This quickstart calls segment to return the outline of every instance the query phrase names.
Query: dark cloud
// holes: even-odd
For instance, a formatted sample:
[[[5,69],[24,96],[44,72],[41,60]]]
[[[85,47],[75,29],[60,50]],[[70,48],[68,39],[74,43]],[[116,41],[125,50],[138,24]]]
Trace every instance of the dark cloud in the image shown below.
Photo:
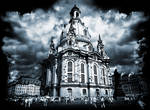
[[[8,36],[3,39],[4,44],[2,48],[4,53],[12,55],[11,61],[16,60],[15,65],[19,72],[36,77],[40,76],[41,70],[39,64],[42,60],[48,57],[49,43],[52,37],[53,37],[56,44],[59,42],[59,39],[63,25],[69,22],[70,17],[69,13],[74,4],[77,4],[81,11],[81,19],[85,24],[88,28],[89,32],[91,35],[91,42],[96,49],[96,46],[99,34],[100,34],[105,46],[106,51],[111,60],[111,67],[117,66],[122,71],[131,71],[133,67],[133,71],[138,71],[135,65],[135,61],[138,60],[136,51],[139,45],[137,42],[137,33],[135,28],[138,24],[147,20],[144,16],[142,12],[133,12],[128,15],[124,13],[121,13],[117,10],[103,10],[99,9],[93,5],[93,1],[91,0],[84,1],[78,0],[73,1],[69,0],[62,0],[55,3],[51,8],[47,10],[39,9],[34,10],[30,13],[26,13],[21,15],[17,12],[7,12],[7,13],[3,20],[11,24],[14,36],[12,37]],[[34,69],[38,65],[39,69]]]

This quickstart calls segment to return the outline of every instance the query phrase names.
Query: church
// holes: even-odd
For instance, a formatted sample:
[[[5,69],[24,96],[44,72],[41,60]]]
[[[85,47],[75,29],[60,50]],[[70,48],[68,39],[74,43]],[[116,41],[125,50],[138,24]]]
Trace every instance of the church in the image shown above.
[[[104,49],[104,45],[101,39],[100,34],[98,37],[97,46],[96,50],[93,46],[91,42],[91,36],[88,30],[88,27],[85,26],[80,17],[81,12],[79,8],[75,5],[74,6],[70,12],[70,20],[68,24],[64,24],[60,37],[60,40],[56,46],[52,38],[51,40],[48,58],[43,61],[42,63],[42,67],[41,90],[41,94],[43,95],[47,95],[51,97],[73,97],[77,98],[86,97],[113,97],[113,91],[114,93],[112,82],[112,78],[110,73],[109,62],[110,64],[110,59],[107,55]]]

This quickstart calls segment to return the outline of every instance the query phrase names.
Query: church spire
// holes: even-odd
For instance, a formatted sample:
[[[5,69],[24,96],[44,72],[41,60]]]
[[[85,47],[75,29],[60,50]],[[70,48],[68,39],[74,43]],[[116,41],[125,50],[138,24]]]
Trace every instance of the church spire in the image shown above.
[[[99,37],[97,46],[97,50],[103,57],[104,49],[104,45],[101,39],[100,35],[99,33]]]
[[[99,33],[99,38],[97,46],[97,49],[103,49],[104,47],[104,45],[101,39],[100,35]]]
[[[53,41],[53,37],[51,40],[50,47],[50,54],[54,54],[55,52],[55,46]]]
[[[99,33],[99,38],[98,43],[102,43],[102,41]]]

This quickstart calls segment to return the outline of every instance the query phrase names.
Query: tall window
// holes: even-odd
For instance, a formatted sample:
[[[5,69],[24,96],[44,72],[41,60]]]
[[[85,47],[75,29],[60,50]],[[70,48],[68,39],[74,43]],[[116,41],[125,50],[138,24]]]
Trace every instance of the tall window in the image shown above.
[[[84,65],[85,64],[81,63],[81,73],[84,73]]]
[[[86,89],[84,89],[82,91],[84,96],[85,94],[86,96]]]
[[[96,74],[94,77],[95,83],[96,84],[98,84],[97,78]]]
[[[103,67],[102,71],[104,84],[106,84],[105,77],[105,71]]]
[[[71,40],[69,40],[69,44],[71,47],[72,43]]]
[[[73,72],[72,66],[73,68],[72,62],[68,62],[68,82],[72,82],[72,70]]]
[[[105,80],[105,76],[104,78],[103,76],[104,84],[106,84]]]
[[[68,72],[72,72],[72,62],[68,62]]]
[[[108,91],[106,90],[105,89],[105,94],[108,95]]]
[[[96,89],[96,95],[98,98],[99,94],[99,89]]]
[[[94,74],[97,75],[97,68],[95,64],[94,67]]]
[[[96,85],[98,83],[97,76],[97,67],[98,66],[94,65],[94,80]]]
[[[85,83],[85,79],[84,70],[85,72],[84,68],[84,65],[85,64],[81,63],[81,83]]]
[[[72,82],[72,73],[68,73],[68,82]]]
[[[103,67],[102,72],[104,77],[105,75],[105,71]]]
[[[81,74],[81,83],[85,83],[85,78],[84,74]]]
[[[68,88],[68,95],[71,96],[72,96],[72,89],[70,88]]]

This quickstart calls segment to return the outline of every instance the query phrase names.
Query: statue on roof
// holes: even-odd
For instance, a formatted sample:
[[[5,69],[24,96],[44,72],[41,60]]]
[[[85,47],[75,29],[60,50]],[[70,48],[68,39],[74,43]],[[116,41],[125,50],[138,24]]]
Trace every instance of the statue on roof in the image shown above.
[[[53,41],[53,37],[51,40],[50,47],[50,54],[53,54],[55,51],[55,46]]]
[[[103,51],[104,47],[104,43],[103,45],[100,35],[99,36],[97,47],[97,51],[102,55],[100,56],[103,56],[104,50]]]

